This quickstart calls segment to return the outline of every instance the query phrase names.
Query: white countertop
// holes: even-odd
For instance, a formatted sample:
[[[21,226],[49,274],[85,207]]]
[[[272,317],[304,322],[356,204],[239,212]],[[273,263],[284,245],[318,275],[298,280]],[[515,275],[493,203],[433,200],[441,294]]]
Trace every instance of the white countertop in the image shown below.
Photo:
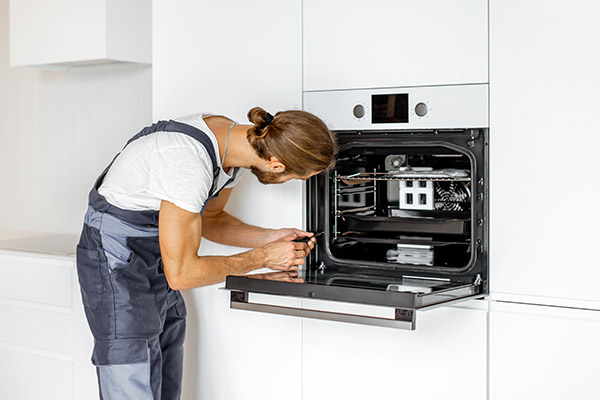
[[[75,257],[75,248],[80,235],[72,234],[40,232],[17,230],[0,230],[0,251],[5,251],[23,253],[31,253],[41,255],[46,255],[66,257]]]

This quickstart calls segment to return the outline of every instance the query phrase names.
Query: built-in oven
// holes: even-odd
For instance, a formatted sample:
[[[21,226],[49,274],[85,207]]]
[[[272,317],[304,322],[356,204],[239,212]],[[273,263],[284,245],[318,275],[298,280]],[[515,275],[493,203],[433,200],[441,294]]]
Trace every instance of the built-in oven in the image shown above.
[[[488,291],[488,89],[485,84],[467,85],[311,92],[304,93],[304,108],[322,118],[335,133],[339,146],[335,168],[311,178],[305,185],[305,213],[306,229],[315,233],[322,232],[302,271],[303,283],[256,279],[251,276],[228,276],[225,288],[231,290],[231,308],[402,328],[415,330],[416,312],[484,296]],[[256,293],[387,307],[394,311],[387,317],[335,312],[302,306],[294,307],[252,301],[251,296]]]

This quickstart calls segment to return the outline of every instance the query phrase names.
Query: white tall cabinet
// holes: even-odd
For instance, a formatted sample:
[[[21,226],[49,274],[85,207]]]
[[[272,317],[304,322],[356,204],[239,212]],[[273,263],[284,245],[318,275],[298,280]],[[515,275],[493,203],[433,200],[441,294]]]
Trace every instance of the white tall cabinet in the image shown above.
[[[489,335],[489,400],[542,398],[546,399],[599,398],[600,392],[596,375],[600,353],[597,341],[600,330],[600,293],[597,282],[600,278],[600,263],[595,253],[599,237],[600,211],[597,205],[596,170],[597,149],[600,144],[597,133],[597,111],[600,107],[597,91],[600,86],[600,29],[596,23],[600,15],[600,6],[594,2],[490,0],[490,269],[491,297]]]
[[[598,193],[596,173],[599,143],[597,114],[600,107],[600,51],[600,29],[597,22],[600,17],[600,6],[594,2],[572,3],[564,1],[541,1],[491,0],[490,5],[490,179],[490,223],[491,291],[499,296],[530,296],[521,300],[579,307],[584,300],[587,308],[600,308],[600,293],[597,283],[600,279],[600,262],[595,252],[599,240],[600,208],[597,204]]]
[[[154,119],[174,118],[191,113],[203,112],[222,114],[235,119],[241,124],[248,123],[246,114],[253,106],[260,106],[271,112],[293,108],[300,109],[302,101],[301,46],[301,0],[222,1],[202,2],[194,0],[176,1],[154,0],[153,43],[153,99]],[[183,399],[229,400],[234,399],[301,400],[301,319],[229,310],[229,292],[218,290],[220,285],[188,290],[184,294],[188,310]],[[234,190],[226,210],[248,223],[268,227],[302,227],[302,184],[297,181],[281,185],[263,186],[252,176],[246,176]],[[230,254],[244,250],[223,247],[203,240],[201,254]],[[299,300],[292,299],[290,305],[299,306]]]
[[[303,0],[303,90],[307,92],[323,90],[488,83],[487,2],[479,0],[443,1],[438,0],[419,2],[378,0],[367,2],[347,2],[339,0]],[[486,362],[487,302],[473,301],[459,307],[449,307],[418,313],[416,330],[408,332],[393,329],[304,319],[302,331],[303,379],[303,400],[387,398],[452,399],[485,399],[487,388]],[[340,311],[359,315],[361,306],[345,304]]]

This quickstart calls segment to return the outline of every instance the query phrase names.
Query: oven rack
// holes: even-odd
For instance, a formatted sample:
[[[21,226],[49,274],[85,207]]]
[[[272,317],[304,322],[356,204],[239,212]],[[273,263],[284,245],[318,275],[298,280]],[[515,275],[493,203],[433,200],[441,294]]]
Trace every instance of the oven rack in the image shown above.
[[[347,175],[337,175],[335,179],[342,181],[388,181],[392,180],[403,181],[442,181],[465,182],[470,182],[471,178],[468,176],[459,176],[444,172],[438,171],[423,172],[409,171],[395,171],[393,172],[364,172]]]

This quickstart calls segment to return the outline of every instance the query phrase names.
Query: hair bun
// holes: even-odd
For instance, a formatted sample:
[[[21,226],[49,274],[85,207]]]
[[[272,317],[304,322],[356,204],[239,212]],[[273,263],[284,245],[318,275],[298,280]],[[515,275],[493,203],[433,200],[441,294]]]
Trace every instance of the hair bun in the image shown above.
[[[252,135],[259,138],[263,138],[267,133],[265,129],[273,120],[274,117],[266,111],[260,107],[253,107],[248,113],[248,120],[256,126],[250,129]]]

